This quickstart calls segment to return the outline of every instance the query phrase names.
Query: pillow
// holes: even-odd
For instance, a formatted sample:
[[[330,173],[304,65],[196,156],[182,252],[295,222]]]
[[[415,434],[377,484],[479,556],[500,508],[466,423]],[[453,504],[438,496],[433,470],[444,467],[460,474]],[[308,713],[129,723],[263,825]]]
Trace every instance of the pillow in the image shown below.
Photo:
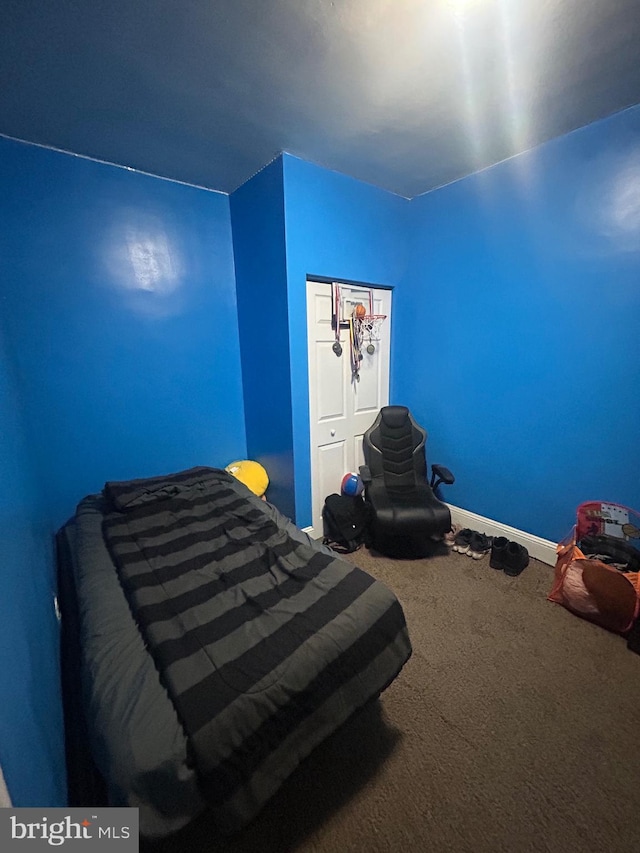
[[[103,492],[106,498],[111,502],[113,509],[123,513],[145,504],[177,497],[184,492],[197,488],[202,484],[206,484],[210,481],[218,482],[228,476],[222,470],[201,466],[167,475],[124,481],[111,481],[106,483]]]

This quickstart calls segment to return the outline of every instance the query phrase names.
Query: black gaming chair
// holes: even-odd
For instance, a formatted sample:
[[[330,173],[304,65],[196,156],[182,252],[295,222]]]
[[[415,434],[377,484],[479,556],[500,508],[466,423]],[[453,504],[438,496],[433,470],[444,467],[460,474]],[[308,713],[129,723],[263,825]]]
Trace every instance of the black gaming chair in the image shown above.
[[[434,491],[440,483],[453,484],[454,478],[448,468],[433,464],[431,482],[427,482],[427,466],[425,450],[427,432],[416,423],[408,409],[403,406],[386,406],[381,409],[373,424],[364,434],[363,446],[365,463],[359,470],[365,486],[365,498],[371,507],[371,535],[373,548],[390,556],[425,556],[434,553],[434,542],[451,529],[451,519],[448,507],[435,496]]]

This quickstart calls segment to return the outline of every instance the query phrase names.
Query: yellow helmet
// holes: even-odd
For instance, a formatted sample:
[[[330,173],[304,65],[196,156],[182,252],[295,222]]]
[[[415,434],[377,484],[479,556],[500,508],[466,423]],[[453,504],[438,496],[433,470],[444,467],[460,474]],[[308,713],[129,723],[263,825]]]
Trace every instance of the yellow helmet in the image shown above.
[[[247,486],[254,494],[260,497],[264,495],[269,483],[269,479],[265,468],[257,462],[249,460],[241,460],[233,462],[226,466],[225,470]]]

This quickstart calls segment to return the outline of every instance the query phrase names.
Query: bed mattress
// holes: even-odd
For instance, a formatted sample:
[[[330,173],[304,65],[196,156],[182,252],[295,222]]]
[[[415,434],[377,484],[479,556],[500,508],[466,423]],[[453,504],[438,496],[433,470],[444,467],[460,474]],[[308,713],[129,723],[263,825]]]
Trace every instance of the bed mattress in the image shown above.
[[[403,613],[397,599],[386,587],[309,538],[269,504],[256,498],[243,484],[217,469],[197,469],[195,490],[189,471],[186,488],[164,490],[154,481],[145,481],[141,500],[117,502],[117,489],[83,499],[71,524],[72,564],[79,609],[84,707],[95,761],[108,786],[110,804],[138,806],[142,835],[158,838],[178,829],[205,808],[212,809],[221,832],[234,832],[250,821],[304,757],[360,707],[380,693],[394,679],[412,652]],[[205,535],[204,515],[211,519],[213,534]],[[195,595],[191,606],[175,607]]]

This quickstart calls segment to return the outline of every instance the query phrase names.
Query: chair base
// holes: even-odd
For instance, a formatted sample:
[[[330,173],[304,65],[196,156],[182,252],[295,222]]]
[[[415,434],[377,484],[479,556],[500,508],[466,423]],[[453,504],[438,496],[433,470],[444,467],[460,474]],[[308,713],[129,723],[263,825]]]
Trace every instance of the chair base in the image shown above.
[[[420,559],[448,555],[450,550],[442,540],[436,540],[422,536],[418,537],[374,536],[369,549],[385,556],[400,559]]]

